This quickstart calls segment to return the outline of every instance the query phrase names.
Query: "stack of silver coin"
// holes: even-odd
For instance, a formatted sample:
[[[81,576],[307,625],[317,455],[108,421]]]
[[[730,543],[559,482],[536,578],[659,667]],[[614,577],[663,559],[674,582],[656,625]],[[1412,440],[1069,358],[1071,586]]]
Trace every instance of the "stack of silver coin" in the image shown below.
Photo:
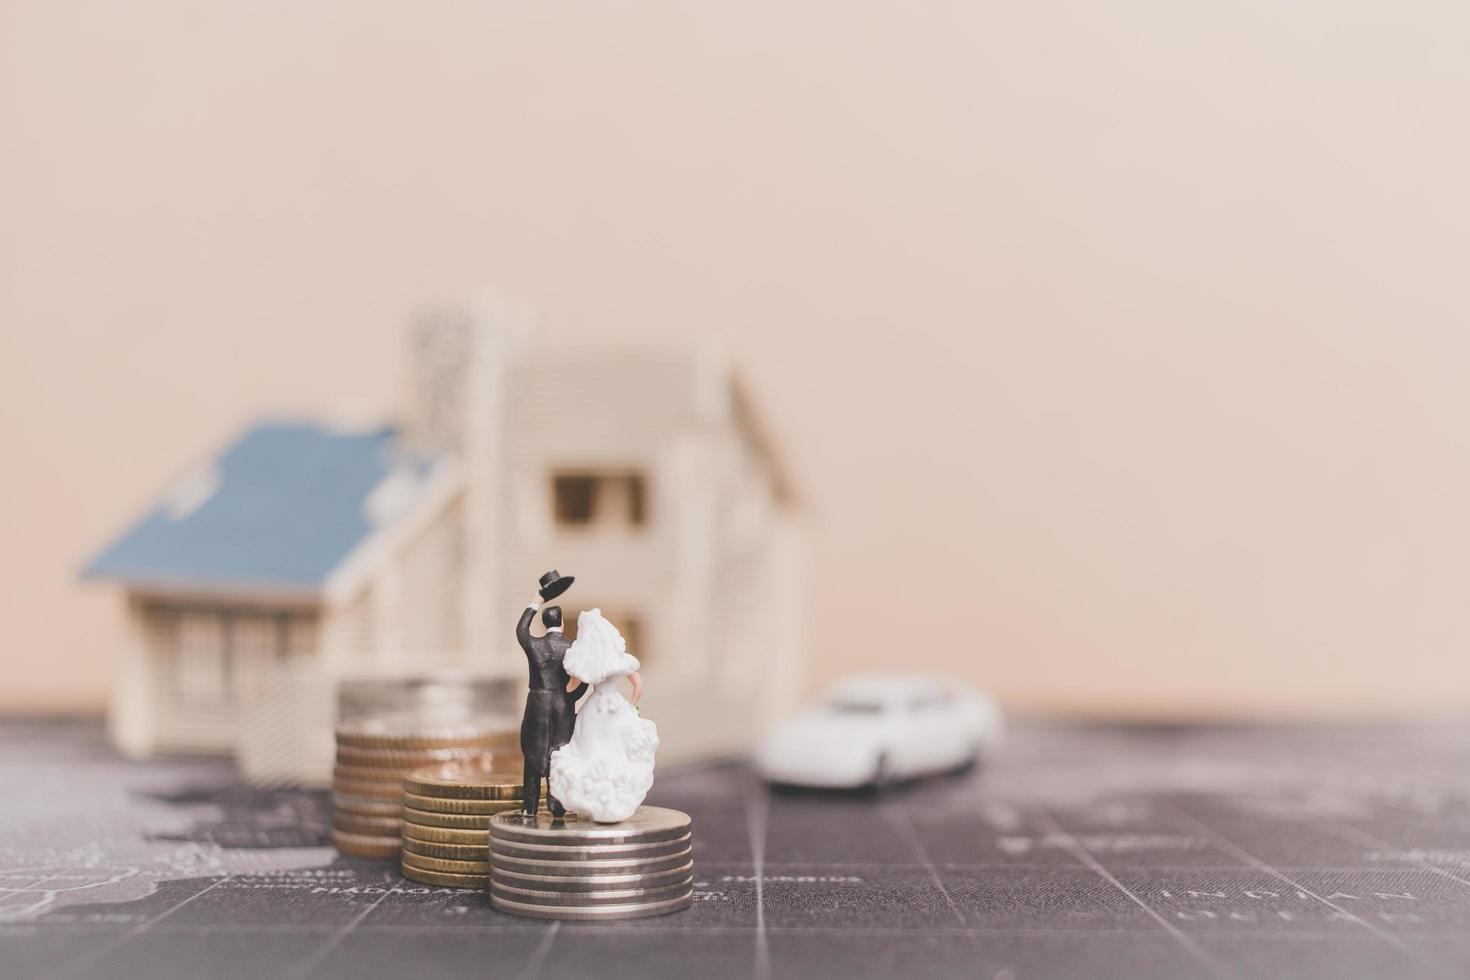
[[[543,811],[535,816],[513,811],[494,815],[489,822],[490,894],[493,907],[504,912],[536,918],[593,921],[639,918],[678,911],[691,905],[693,876],[691,822],[689,815],[670,809],[642,805],[626,822],[604,824],[574,817],[556,818]]]

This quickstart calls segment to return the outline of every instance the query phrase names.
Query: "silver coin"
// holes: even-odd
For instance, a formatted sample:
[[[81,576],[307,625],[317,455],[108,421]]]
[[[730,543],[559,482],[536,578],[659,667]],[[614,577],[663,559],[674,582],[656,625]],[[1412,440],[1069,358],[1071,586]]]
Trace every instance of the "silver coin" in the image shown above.
[[[549,861],[534,859],[526,859],[500,854],[491,843],[490,862],[493,868],[528,874],[553,876],[570,874],[578,876],[590,876],[656,872],[670,870],[692,861],[692,849],[686,848],[666,856],[646,859],[621,859],[605,861]]]
[[[492,869],[495,879],[513,887],[556,892],[590,891],[625,888],[655,888],[672,884],[692,875],[694,863],[688,862],[678,867],[664,871],[599,875],[545,875],[529,874],[500,867]]]
[[[687,909],[692,903],[692,894],[686,894],[673,899],[651,903],[636,903],[606,906],[562,907],[512,901],[492,892],[490,898],[492,907],[503,912],[533,918],[579,921],[610,921],[655,916]]]
[[[551,906],[582,907],[606,905],[645,904],[679,898],[692,890],[692,876],[687,876],[671,885],[655,888],[621,889],[597,891],[561,892],[523,889],[507,885],[494,877],[491,881],[491,892],[512,901]]]
[[[577,862],[585,860],[651,859],[679,852],[691,847],[691,835],[687,834],[674,840],[634,844],[604,844],[580,846],[558,845],[535,845],[495,838],[493,846],[497,852],[509,856],[532,860]],[[410,830],[405,828],[404,833],[409,834]]]
[[[534,844],[579,846],[622,843],[626,844],[647,843],[675,839],[691,832],[691,818],[680,811],[660,807],[642,806],[628,820],[617,823],[599,823],[572,817],[556,818],[543,811],[533,816],[517,811],[496,814],[490,824],[492,838]]]

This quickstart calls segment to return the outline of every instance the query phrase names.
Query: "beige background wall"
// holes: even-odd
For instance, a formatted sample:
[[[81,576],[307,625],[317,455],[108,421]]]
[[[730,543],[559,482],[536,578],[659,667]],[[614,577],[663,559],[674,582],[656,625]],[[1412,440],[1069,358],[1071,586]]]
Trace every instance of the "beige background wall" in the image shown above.
[[[1470,8],[1455,2],[1049,2],[435,3],[167,0],[142,5],[0,0],[0,709],[97,705],[116,644],[114,596],[72,581],[79,563],[191,461],[259,412],[388,414],[399,390],[401,327],[415,309],[493,286],[539,305],[550,330],[568,337],[721,336],[743,363],[814,510],[814,657],[819,672],[895,663],[954,668],[1023,706],[1164,714],[1434,711],[1470,705],[1470,285],[1470,130]]]

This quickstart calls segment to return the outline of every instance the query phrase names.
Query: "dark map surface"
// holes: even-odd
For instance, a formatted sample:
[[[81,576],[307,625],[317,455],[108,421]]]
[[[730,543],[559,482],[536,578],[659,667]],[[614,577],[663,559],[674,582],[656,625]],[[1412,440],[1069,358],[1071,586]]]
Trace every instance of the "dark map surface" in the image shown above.
[[[342,858],[328,847],[326,793],[240,788],[225,761],[172,759],[137,763],[116,758],[94,724],[11,722],[0,727],[0,978],[157,978],[636,977],[914,978],[1470,977],[1470,726],[1339,728],[1168,728],[1022,727],[992,764],[971,775],[924,782],[876,797],[770,793],[745,767],[733,764],[661,771],[649,802],[684,809],[695,819],[696,905],[674,916],[617,924],[551,924],[497,914],[481,894],[421,886],[401,878],[391,864]]]

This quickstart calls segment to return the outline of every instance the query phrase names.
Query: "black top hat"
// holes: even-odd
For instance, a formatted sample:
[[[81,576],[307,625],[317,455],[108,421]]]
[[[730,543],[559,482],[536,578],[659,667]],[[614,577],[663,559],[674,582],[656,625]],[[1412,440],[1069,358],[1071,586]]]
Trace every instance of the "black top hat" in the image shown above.
[[[569,589],[574,581],[574,576],[561,576],[554,568],[540,577],[540,586],[539,593],[544,601],[551,601]]]

